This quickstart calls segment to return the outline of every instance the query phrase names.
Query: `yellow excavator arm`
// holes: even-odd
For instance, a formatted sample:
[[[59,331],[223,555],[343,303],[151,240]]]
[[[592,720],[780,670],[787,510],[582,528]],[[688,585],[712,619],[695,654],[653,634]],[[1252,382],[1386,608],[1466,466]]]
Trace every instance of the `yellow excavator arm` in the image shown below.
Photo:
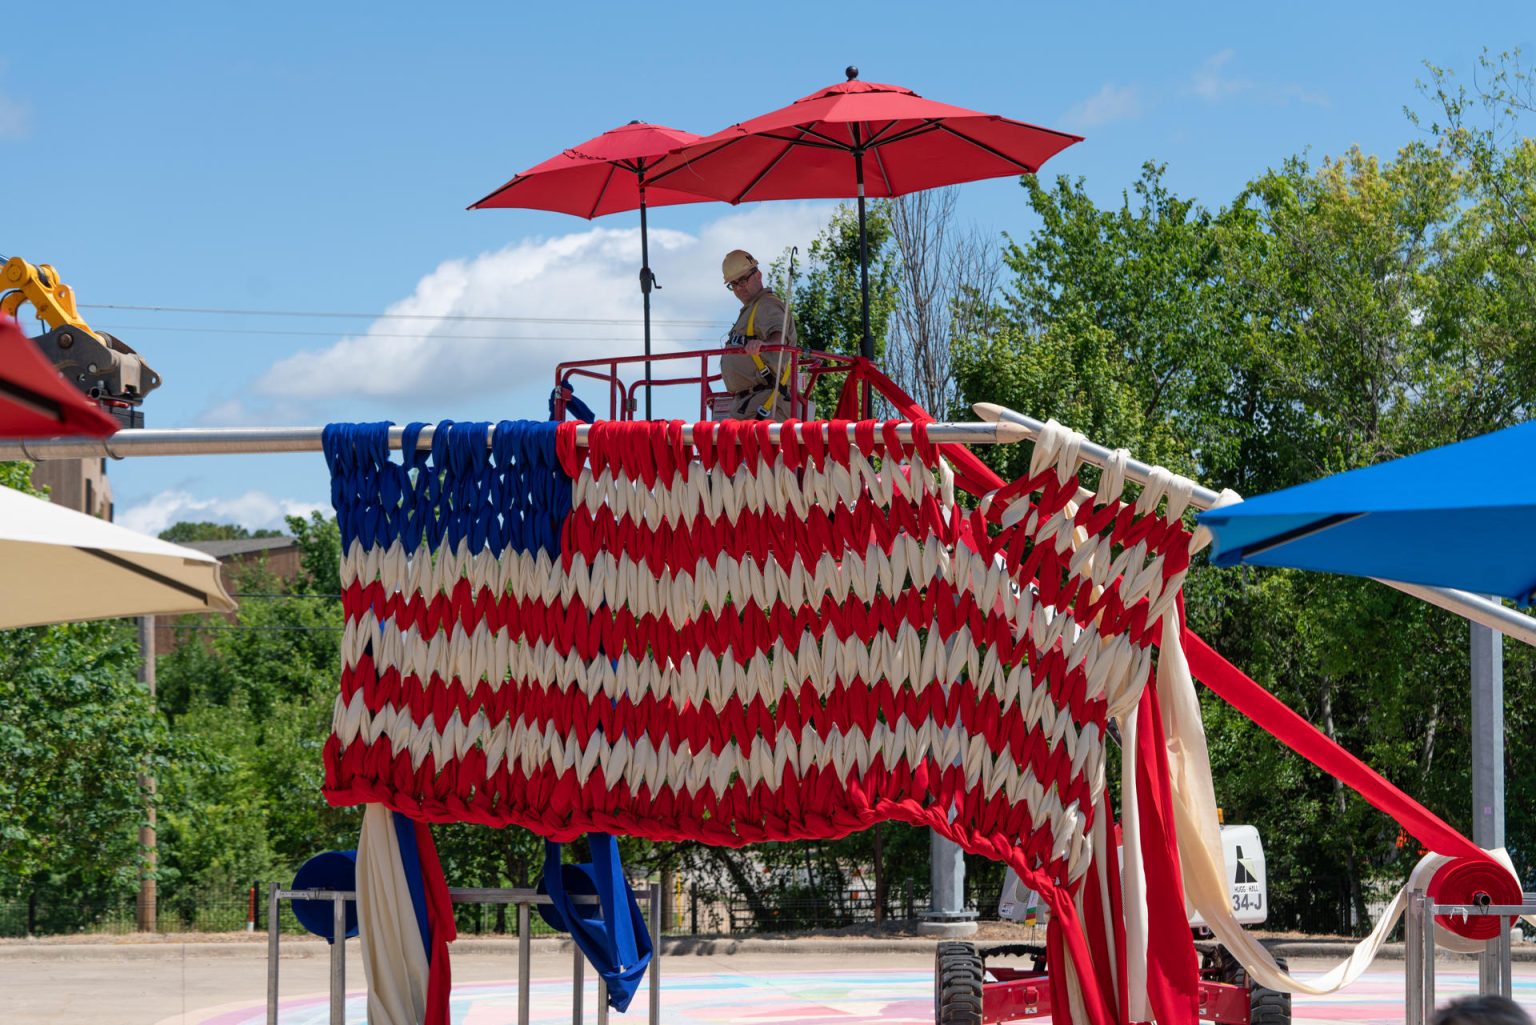
[[[78,313],[72,288],[61,281],[51,264],[35,266],[20,257],[11,257],[0,270],[0,288],[5,291],[0,297],[0,315],[18,318],[22,302],[30,302],[35,309],[37,317],[53,329],[69,326],[96,334]]]
[[[98,403],[126,427],[143,427],[143,417],[138,408],[146,394],[161,385],[161,379],[134,349],[111,334],[91,328],[78,311],[73,291],[49,264],[34,265],[19,257],[10,257],[0,268],[0,316],[18,317],[21,304],[30,302],[38,318],[51,330],[31,340],[69,382]]]

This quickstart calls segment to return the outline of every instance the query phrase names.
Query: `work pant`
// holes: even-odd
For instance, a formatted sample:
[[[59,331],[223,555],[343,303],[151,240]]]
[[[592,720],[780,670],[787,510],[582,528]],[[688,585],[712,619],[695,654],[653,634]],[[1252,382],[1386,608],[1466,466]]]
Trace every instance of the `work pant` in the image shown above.
[[[753,358],[744,352],[732,352],[721,356],[721,374],[725,389],[737,397],[728,418],[735,419],[757,419],[759,413],[773,397],[774,389],[763,378]],[[781,351],[762,354],[762,360],[771,369],[776,382],[787,363],[790,354]],[[790,416],[791,404],[781,393],[774,402],[771,414],[773,419],[784,420]]]

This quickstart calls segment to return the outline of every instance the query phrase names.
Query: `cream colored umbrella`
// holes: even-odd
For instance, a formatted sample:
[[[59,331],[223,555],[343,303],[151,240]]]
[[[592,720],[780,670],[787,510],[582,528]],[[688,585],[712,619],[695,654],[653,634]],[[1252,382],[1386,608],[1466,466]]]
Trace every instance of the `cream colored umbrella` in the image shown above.
[[[233,611],[237,607],[222,585],[217,559],[203,553],[141,534],[0,486],[0,629],[105,618]]]

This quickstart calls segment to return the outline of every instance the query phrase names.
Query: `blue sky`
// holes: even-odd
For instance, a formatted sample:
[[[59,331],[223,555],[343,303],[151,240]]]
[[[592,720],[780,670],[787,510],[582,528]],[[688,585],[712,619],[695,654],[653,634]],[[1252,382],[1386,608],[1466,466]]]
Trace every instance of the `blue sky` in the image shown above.
[[[54,264],[75,290],[88,320],[134,344],[167,382],[144,406],[150,426],[297,425],[339,420],[541,418],[555,361],[639,350],[638,221],[625,213],[591,223],[550,213],[463,209],[516,172],[598,132],[638,118],[706,134],[842,79],[844,65],[857,63],[865,80],[900,83],[934,99],[1086,134],[1045,172],[1083,177],[1100,202],[1113,202],[1148,158],[1166,163],[1172,188],[1218,207],[1255,175],[1295,153],[1336,154],[1353,145],[1388,156],[1415,134],[1403,116],[1427,59],[1469,76],[1481,49],[1536,45],[1536,16],[1526,3],[1080,5],[883,3],[685,4],[140,4],[12,4],[0,44],[0,253]],[[735,313],[716,276],[722,252],[740,245],[761,255],[810,241],[833,204],[776,203],[734,208],[707,203],[652,212],[658,346],[697,347],[721,337]],[[111,468],[120,522],[153,531],[181,517],[279,526],[281,514],[326,504],[324,460],[316,456],[127,459]],[[1032,229],[1016,180],[963,186],[961,214],[992,236]],[[413,320],[135,311],[106,305],[412,315]],[[585,324],[440,319],[462,316],[589,319]]]

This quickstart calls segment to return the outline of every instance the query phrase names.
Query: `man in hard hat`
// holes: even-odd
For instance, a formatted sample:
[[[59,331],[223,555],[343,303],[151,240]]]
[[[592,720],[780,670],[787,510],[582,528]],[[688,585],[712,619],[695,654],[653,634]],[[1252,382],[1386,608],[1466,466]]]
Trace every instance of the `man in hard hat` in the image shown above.
[[[792,316],[788,316],[785,302],[766,287],[757,261],[750,253],[738,249],[726,254],[722,264],[723,278],[726,286],[741,304],[742,308],[726,342],[726,348],[737,350],[721,356],[721,370],[724,386],[735,398],[729,417],[737,419],[772,418],[782,420],[791,415],[787,383],[783,381],[783,373],[789,362],[789,352],[761,353],[765,346],[796,345],[797,337]]]

